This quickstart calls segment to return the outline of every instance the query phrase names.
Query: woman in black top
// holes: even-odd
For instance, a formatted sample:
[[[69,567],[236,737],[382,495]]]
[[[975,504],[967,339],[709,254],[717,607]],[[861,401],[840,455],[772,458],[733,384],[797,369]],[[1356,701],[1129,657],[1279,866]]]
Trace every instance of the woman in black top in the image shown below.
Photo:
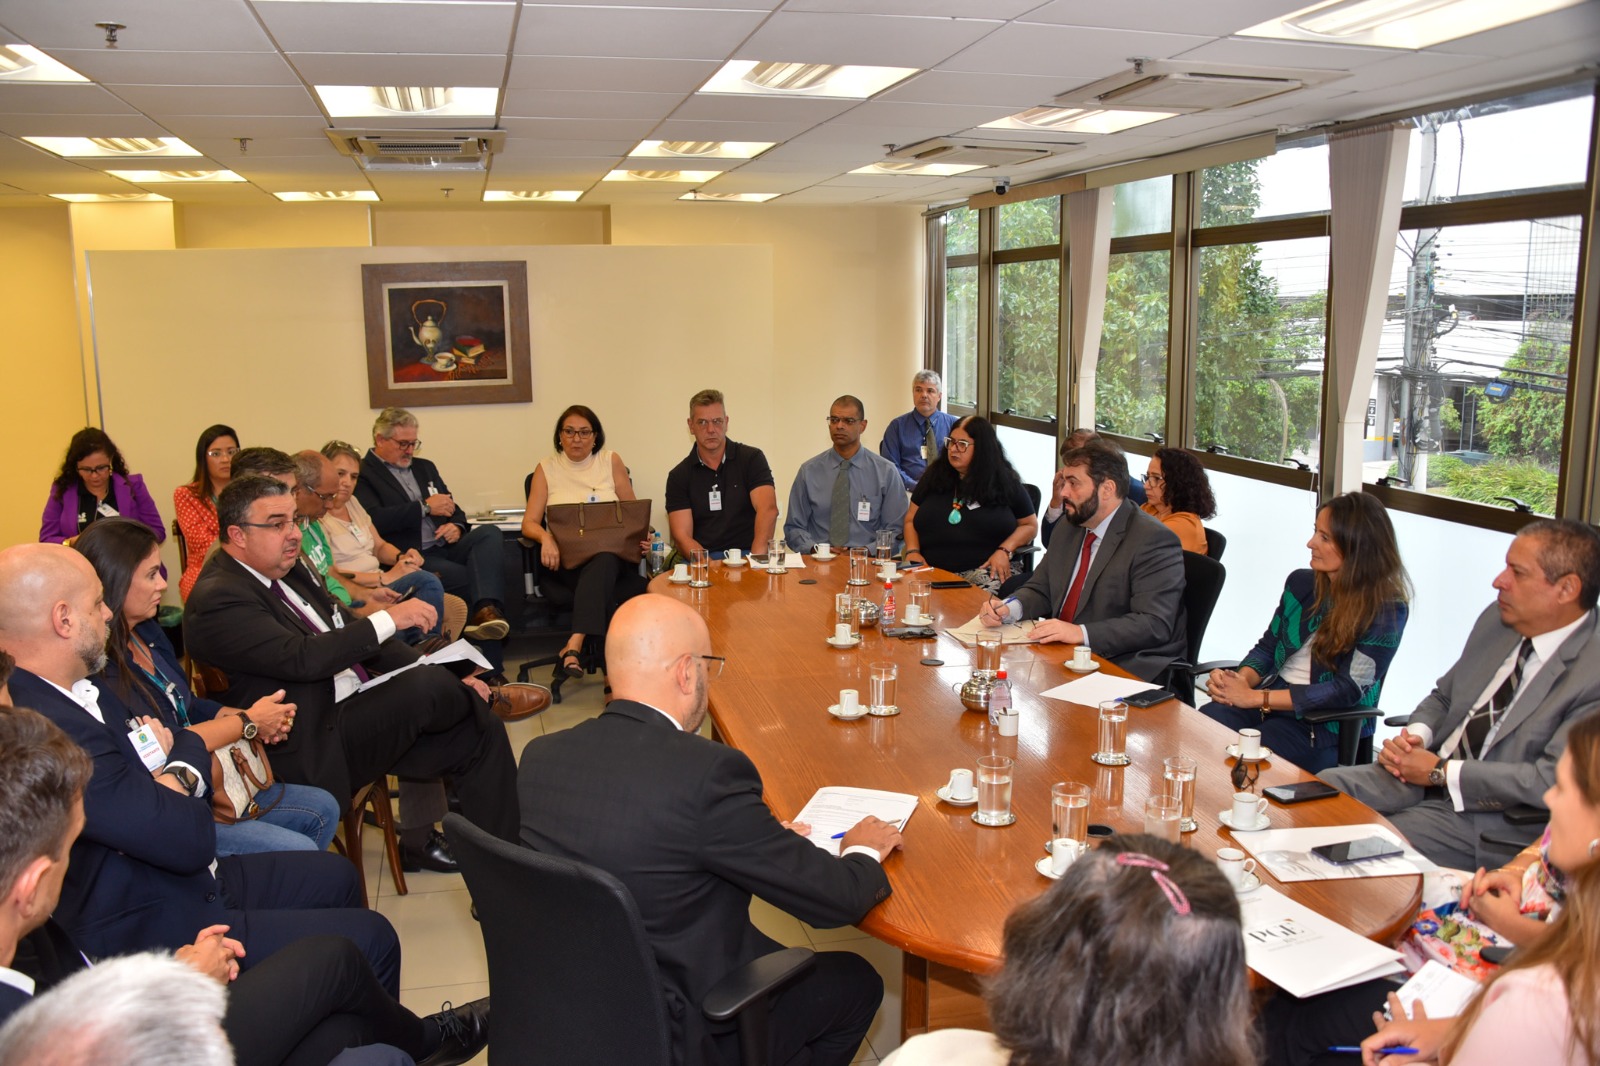
[[[927,468],[913,491],[905,523],[906,559],[957,573],[972,583],[993,592],[1012,575],[1011,552],[1033,541],[1038,524],[1033,505],[1015,469],[1009,463],[992,424],[979,416],[967,416],[952,426],[944,451]]]

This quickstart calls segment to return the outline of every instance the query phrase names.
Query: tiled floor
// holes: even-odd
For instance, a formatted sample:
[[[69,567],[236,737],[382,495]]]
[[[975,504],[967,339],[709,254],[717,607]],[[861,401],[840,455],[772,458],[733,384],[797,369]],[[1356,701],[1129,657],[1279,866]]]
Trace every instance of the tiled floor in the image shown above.
[[[369,893],[376,909],[388,917],[398,931],[404,949],[401,1000],[421,1015],[437,1011],[445,1000],[458,1005],[490,993],[486,963],[479,927],[469,915],[470,900],[460,875],[423,872],[407,875],[409,895],[396,896],[377,832],[363,834]],[[821,950],[851,950],[866,957],[883,974],[885,999],[855,1063],[875,1063],[899,1044],[901,952],[852,928],[820,931],[756,899],[750,912],[758,927],[785,946],[809,946]],[[603,681],[596,677],[565,685],[562,704],[530,719],[506,726],[517,756],[531,739],[597,715],[603,707]],[[485,1066],[487,1054],[473,1060],[473,1066]],[[549,676],[541,671],[533,680],[544,682]]]

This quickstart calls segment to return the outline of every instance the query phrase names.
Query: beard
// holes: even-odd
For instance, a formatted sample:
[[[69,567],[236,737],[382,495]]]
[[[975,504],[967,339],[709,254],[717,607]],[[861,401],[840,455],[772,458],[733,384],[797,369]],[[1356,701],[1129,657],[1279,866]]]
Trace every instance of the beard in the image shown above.
[[[698,731],[706,716],[708,707],[706,679],[703,670],[696,680],[694,692],[694,708],[684,722],[684,731],[694,733]]]
[[[97,640],[93,634],[86,631],[80,638],[75,650],[86,670],[86,676],[93,676],[102,672],[107,664],[106,638],[103,633]]]
[[[1098,493],[1092,494],[1083,504],[1073,504],[1073,510],[1066,512],[1065,516],[1072,524],[1081,527],[1086,526],[1097,516],[1099,507]]]

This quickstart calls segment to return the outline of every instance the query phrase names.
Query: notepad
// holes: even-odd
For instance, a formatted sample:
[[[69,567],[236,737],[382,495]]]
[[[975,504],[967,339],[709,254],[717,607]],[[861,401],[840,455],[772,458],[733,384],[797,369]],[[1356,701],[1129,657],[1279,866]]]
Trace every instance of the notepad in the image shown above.
[[[947,629],[949,635],[969,646],[975,645],[978,635],[982,633],[998,634],[1002,644],[1017,644],[1036,643],[1030,634],[1036,623],[1032,620],[1026,620],[997,627],[985,626],[978,615],[958,627]]]
[[[867,816],[874,816],[903,830],[918,802],[916,795],[841,786],[827,786],[818,790],[793,820],[811,825],[810,841],[834,855],[840,855],[842,841],[834,837],[851,829]]]
[[[1149,682],[1136,678],[1124,677],[1098,671],[1042,692],[1041,696],[1096,708],[1100,702],[1124,698],[1153,688]]]
[[[1402,971],[1401,954],[1370,940],[1265,886],[1239,898],[1248,966],[1259,975],[1300,999]]]

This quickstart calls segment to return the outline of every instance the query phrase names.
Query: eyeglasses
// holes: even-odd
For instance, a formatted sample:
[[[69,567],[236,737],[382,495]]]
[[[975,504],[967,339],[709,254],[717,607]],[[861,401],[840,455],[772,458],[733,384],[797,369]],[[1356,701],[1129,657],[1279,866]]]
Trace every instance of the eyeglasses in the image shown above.
[[[1147,473],[1143,479],[1146,484],[1154,483],[1159,484],[1165,481],[1164,475],[1157,473]]]
[[[1257,782],[1259,774],[1259,764],[1255,762],[1248,762],[1243,759],[1237,759],[1231,773],[1231,783],[1236,791],[1241,791]],[[1252,786],[1250,791],[1254,791]]]
[[[205,452],[206,456],[213,459],[226,457],[232,459],[240,450],[237,446],[232,448],[214,449],[210,449]]]
[[[699,655],[698,658],[705,661],[708,680],[716,680],[722,675],[726,662],[726,657],[711,655]]]
[[[719,430],[725,427],[728,421],[726,417],[721,418],[709,419],[698,418],[691,420],[694,427],[699,429],[714,428]]]
[[[295,490],[314,496],[326,504],[332,502],[336,499],[337,493],[322,493],[316,492],[303,486],[297,485]]]
[[[974,441],[968,440],[949,439],[947,442],[949,450],[953,452],[964,453],[970,450],[973,446]]]
[[[268,530],[280,535],[284,533],[286,529],[295,525],[294,519],[282,519],[272,522],[263,523],[243,521],[236,523],[240,527],[263,529]]]
[[[1165,874],[1171,868],[1165,863],[1150,856],[1140,853],[1124,852],[1116,855],[1116,861],[1119,865],[1146,868],[1177,914],[1186,915],[1191,914],[1191,904],[1180,887]]]
[[[853,427],[863,420],[853,417],[838,417],[829,415],[826,422],[831,426],[836,425],[843,425],[849,427]]]
[[[77,466],[77,471],[81,476],[90,477],[102,476],[111,471],[113,467],[109,464],[102,464],[93,467]]]
[[[563,427],[560,431],[561,435],[565,437],[580,439],[587,439],[593,436],[594,432],[592,428],[587,428]]]
[[[416,439],[407,441],[394,438],[389,438],[390,442],[398,448],[404,451],[416,451],[421,449],[422,443],[421,439]]]

